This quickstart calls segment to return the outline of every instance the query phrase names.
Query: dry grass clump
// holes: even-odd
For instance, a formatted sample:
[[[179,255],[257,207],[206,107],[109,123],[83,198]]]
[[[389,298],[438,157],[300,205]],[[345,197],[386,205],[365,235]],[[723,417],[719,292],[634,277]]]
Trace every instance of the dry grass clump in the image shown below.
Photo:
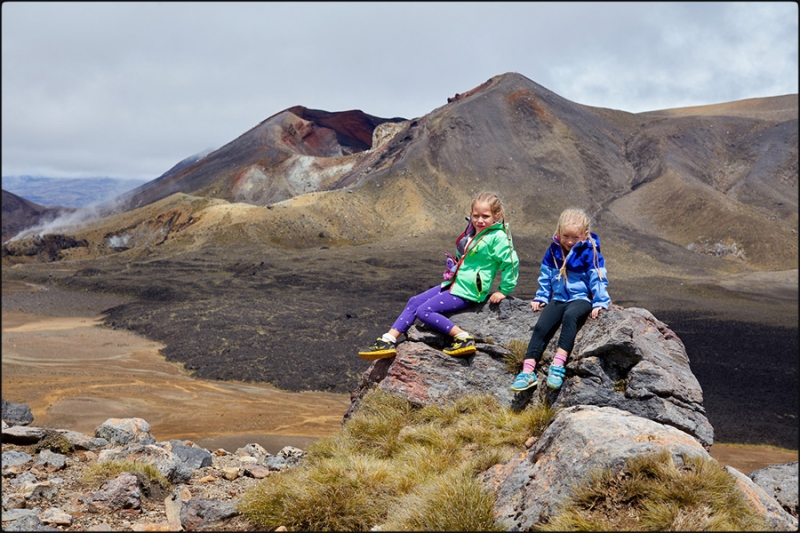
[[[505,356],[505,366],[508,371],[514,374],[517,374],[522,371],[524,360],[528,345],[528,341],[517,339],[511,339],[505,346],[511,353]]]
[[[682,456],[682,465],[677,465],[668,451],[664,450],[656,453],[630,458],[621,472],[616,473],[603,469],[592,472],[590,480],[578,488],[562,512],[540,529],[547,531],[619,531],[766,531],[770,526],[756,511],[736,487],[735,480],[715,461],[703,458]]]
[[[45,437],[38,442],[35,448],[38,453],[46,449],[55,453],[66,454],[72,453],[75,449],[74,444],[65,436],[54,431],[47,430],[45,434]]]
[[[138,476],[144,482],[148,485],[156,485],[161,489],[167,489],[171,486],[169,482],[154,465],[150,464],[124,460],[113,460],[93,464],[83,473],[83,481],[88,484],[96,485],[100,485],[104,482],[119,476],[120,474],[128,472]]]
[[[374,389],[363,397],[359,409],[336,435],[310,445],[302,465],[266,479],[243,496],[238,509],[253,523],[266,529],[283,525],[290,529],[323,531],[368,530],[377,525],[389,530],[415,530],[420,529],[462,531],[490,530],[495,528],[492,507],[493,500],[476,478],[476,474],[511,458],[531,435],[540,435],[553,415],[549,406],[537,405],[516,413],[502,405],[491,395],[479,395],[462,398],[445,406],[415,407],[403,398]]]

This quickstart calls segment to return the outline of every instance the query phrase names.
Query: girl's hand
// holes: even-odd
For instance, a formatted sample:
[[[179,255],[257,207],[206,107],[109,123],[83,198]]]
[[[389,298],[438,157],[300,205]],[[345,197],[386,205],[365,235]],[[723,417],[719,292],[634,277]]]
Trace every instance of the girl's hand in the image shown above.
[[[490,296],[490,303],[494,304],[498,304],[499,303],[506,298],[506,295],[499,291],[497,291]]]
[[[591,318],[596,320],[600,313],[603,308],[600,307],[596,307],[592,309],[591,314]]]
[[[532,301],[531,304],[531,309],[535,312],[536,312],[545,307],[546,304],[543,303],[539,301]]]

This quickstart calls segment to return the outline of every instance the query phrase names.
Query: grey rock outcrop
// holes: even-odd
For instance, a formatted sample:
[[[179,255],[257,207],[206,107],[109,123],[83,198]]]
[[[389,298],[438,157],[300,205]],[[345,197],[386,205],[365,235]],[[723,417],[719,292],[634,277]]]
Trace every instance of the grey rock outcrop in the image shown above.
[[[725,470],[735,478],[737,485],[742,493],[753,505],[757,510],[769,523],[772,531],[798,531],[798,519],[785,510],[777,500],[763,488],[754,482],[747,476],[735,469],[729,466],[724,466]],[[798,480],[796,476],[794,480],[795,487]]]
[[[627,458],[667,449],[678,464],[682,463],[681,455],[711,458],[699,442],[684,432],[612,407],[576,406],[559,411],[551,423],[532,448],[507,463],[491,468],[482,479],[496,495],[495,516],[502,526],[511,530],[526,530],[537,524],[545,523],[562,509],[564,504],[572,494],[575,485],[589,480],[592,470],[603,468],[621,471]]]
[[[527,344],[538,315],[531,311],[528,303],[510,297],[498,305],[484,304],[453,315],[453,321],[474,335],[477,353],[461,358],[448,357],[440,350],[450,343],[450,338],[422,327],[411,327],[394,358],[375,360],[364,373],[360,384],[351,395],[351,405],[344,418],[344,422],[358,410],[361,397],[373,387],[405,398],[414,405],[443,404],[466,394],[489,393],[514,410],[533,402],[545,403],[557,409],[557,414],[531,449],[483,473],[482,481],[496,496],[495,513],[500,526],[513,530],[536,528],[560,511],[573,491],[595,469],[623,470],[628,459],[666,449],[678,467],[686,456],[712,460],[707,451],[713,442],[713,429],[705,416],[701,386],[691,371],[683,343],[667,326],[644,309],[613,306],[596,320],[588,320],[578,333],[562,388],[554,391],[543,385],[556,350],[557,331],[537,367],[540,386],[514,395],[509,388],[514,373],[507,366],[506,357]],[[776,530],[797,529],[797,520],[784,510],[775,498],[744,475],[728,468],[743,493]],[[797,486],[797,468],[787,476]]]
[[[498,305],[486,303],[452,315],[454,322],[473,334],[478,350],[476,354],[461,358],[452,358],[439,351],[451,342],[447,336],[412,326],[407,335],[407,341],[398,344],[396,358],[376,360],[365,372],[361,384],[352,394],[353,402],[344,419],[349,418],[357,407],[359,397],[371,387],[406,396],[412,403],[423,404],[445,401],[469,391],[491,393],[507,405],[518,407],[531,400],[546,401],[557,408],[579,405],[591,405],[615,407],[682,430],[694,436],[708,449],[713,443],[713,428],[706,418],[701,387],[690,368],[689,360],[682,342],[666,325],[644,309],[613,306],[596,320],[588,320],[578,333],[573,351],[567,362],[564,385],[556,392],[544,386],[515,395],[509,389],[513,374],[505,368],[504,355],[510,353],[506,347],[514,340],[527,344],[539,314],[531,311],[528,302],[508,297]],[[554,356],[558,335],[557,331],[537,367],[539,382],[544,383],[550,363]]]
[[[794,462],[770,466],[751,472],[749,478],[777,500],[786,511],[796,518],[798,518],[798,461]]]
[[[8,402],[4,399],[2,399],[2,421],[11,426],[23,426],[28,425],[33,422],[34,418],[30,409],[27,405],[16,403],[12,403]]]

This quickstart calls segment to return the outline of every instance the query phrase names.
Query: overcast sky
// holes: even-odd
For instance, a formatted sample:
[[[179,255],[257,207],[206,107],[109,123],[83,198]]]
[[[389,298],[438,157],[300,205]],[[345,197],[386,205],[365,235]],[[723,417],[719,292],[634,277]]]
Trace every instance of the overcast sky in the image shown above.
[[[579,104],[637,112],[798,93],[798,5],[793,2],[541,3],[537,2],[393,3],[257,3],[3,2],[2,7],[2,174],[59,177],[105,176],[153,180],[185,157],[224,145],[268,117],[296,104],[332,112],[356,109],[381,117],[418,118],[445,104],[448,96],[466,91],[501,73],[516,72]]]

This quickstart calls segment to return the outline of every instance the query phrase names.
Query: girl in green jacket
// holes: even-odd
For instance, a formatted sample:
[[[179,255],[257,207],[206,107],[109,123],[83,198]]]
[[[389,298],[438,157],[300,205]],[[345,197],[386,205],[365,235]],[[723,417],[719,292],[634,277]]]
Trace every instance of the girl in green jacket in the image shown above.
[[[475,303],[481,303],[488,297],[491,303],[498,304],[512,292],[517,282],[519,261],[505,219],[505,215],[501,200],[494,193],[484,192],[477,195],[471,203],[470,224],[456,242],[457,254],[452,266],[445,274],[445,281],[418,295],[412,297],[390,330],[381,337],[371,346],[358,352],[361,358],[372,360],[396,356],[395,346],[400,335],[406,332],[417,318],[430,327],[453,338],[453,344],[443,352],[454,357],[474,353],[476,349],[473,337],[442,314],[461,310]],[[501,282],[497,291],[489,295],[497,271],[501,271]]]

